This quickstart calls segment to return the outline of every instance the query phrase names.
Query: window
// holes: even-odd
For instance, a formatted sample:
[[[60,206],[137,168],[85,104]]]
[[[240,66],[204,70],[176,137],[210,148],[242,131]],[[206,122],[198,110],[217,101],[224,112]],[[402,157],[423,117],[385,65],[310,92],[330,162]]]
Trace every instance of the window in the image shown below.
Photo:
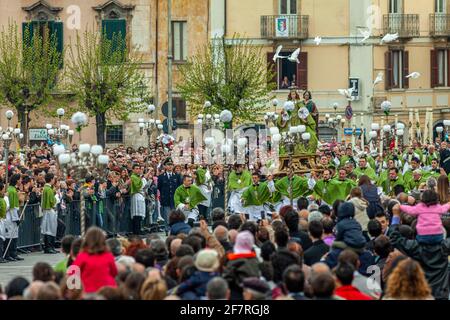
[[[431,88],[438,87],[449,87],[449,61],[450,49],[437,49],[435,50],[431,50]]]
[[[273,79],[270,80],[276,84],[276,89],[281,90],[288,90],[288,88],[292,86],[296,86],[302,90],[306,90],[308,86],[307,71],[307,52],[300,52],[299,59],[300,63],[299,64],[291,62],[287,59],[278,59],[276,63],[273,62],[274,53],[268,53],[267,57],[268,65],[272,67],[271,71],[275,74]],[[282,52],[281,55],[286,56],[292,54],[292,52]]]
[[[33,45],[33,38],[36,32],[44,41],[48,41],[51,37],[55,37],[56,44],[56,48],[60,55],[60,70],[63,66],[63,30],[63,23],[54,21],[34,21],[30,22],[26,22],[22,23],[22,31],[23,43],[30,47]]]
[[[435,13],[446,13],[446,1],[448,0],[435,0]]]
[[[409,73],[409,55],[407,51],[401,50],[390,50],[385,54],[386,74],[386,90],[396,88],[401,89],[405,89],[409,87],[409,81],[406,77]]]
[[[188,40],[187,31],[187,21],[172,21],[172,53],[174,61],[187,61],[187,44]]]
[[[297,0],[279,0],[279,13],[282,14],[297,14]]]
[[[103,19],[102,22],[102,36],[111,41],[111,53],[107,54],[108,57],[118,51],[124,53],[126,49],[126,19]],[[125,59],[124,55],[121,59]]]
[[[186,119],[186,103],[182,98],[178,98],[176,97],[172,99],[172,103],[176,108],[176,112],[173,116],[174,119],[176,120],[180,120],[185,121]]]
[[[106,128],[106,143],[123,143],[123,126],[121,125],[108,125]]]
[[[394,14],[398,14],[402,13],[402,1],[404,0],[389,0],[389,13]]]

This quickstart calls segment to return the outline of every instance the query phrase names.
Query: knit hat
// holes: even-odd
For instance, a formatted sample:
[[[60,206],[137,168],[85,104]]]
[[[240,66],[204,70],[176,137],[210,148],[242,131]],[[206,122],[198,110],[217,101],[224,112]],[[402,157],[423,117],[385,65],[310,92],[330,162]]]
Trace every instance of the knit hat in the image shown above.
[[[338,206],[338,215],[337,213],[338,219],[341,219],[350,217],[354,217],[355,213],[355,209],[353,203],[349,202],[345,202]]]
[[[310,223],[312,221],[321,221],[323,217],[323,214],[321,212],[317,211],[313,211],[309,214],[308,219],[308,223]]]
[[[236,238],[234,248],[234,253],[244,253],[251,252],[254,244],[254,238],[252,234],[248,231],[243,231],[239,233],[238,234]]]
[[[217,251],[212,249],[204,249],[200,251],[199,251],[195,259],[195,266],[199,271],[210,272],[216,272],[219,267],[219,260]]]

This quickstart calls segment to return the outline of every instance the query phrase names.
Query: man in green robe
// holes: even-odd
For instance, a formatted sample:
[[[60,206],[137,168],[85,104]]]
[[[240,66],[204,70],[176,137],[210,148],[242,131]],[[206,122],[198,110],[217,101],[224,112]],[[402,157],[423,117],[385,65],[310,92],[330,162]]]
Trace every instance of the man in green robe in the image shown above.
[[[275,205],[276,211],[279,211],[283,206],[290,205],[290,185],[289,176],[285,176],[275,182],[275,191],[272,201]],[[298,198],[309,195],[313,192],[308,188],[308,179],[305,177],[293,175],[292,180],[292,192],[293,206],[296,210]]]
[[[138,164],[134,164],[132,168],[133,171],[130,178],[130,182],[131,210],[132,228],[133,234],[137,235],[141,235],[141,226],[142,222],[145,217],[146,209],[145,205],[144,188],[146,181],[141,178],[142,172],[141,166]]]
[[[211,201],[212,189],[213,188],[211,176],[209,170],[202,167],[196,169],[194,174],[195,184],[201,191],[204,196],[205,196],[206,200],[199,204],[198,203],[199,215],[209,220],[209,209],[211,205]]]
[[[262,218],[261,213],[271,211],[265,206],[268,202],[272,202],[272,197],[275,190],[275,186],[273,180],[273,176],[269,175],[266,182],[260,182],[260,175],[255,171],[252,175],[252,185],[250,186],[243,192],[241,200],[246,211],[246,214],[248,214],[249,220],[257,220]]]
[[[423,177],[422,172],[420,169],[416,169],[413,173],[412,177],[413,178],[406,183],[405,181],[406,187],[406,191],[418,191],[423,184],[426,183],[427,178]]]
[[[174,199],[175,207],[179,210],[183,211],[186,216],[187,222],[192,228],[199,215],[198,204],[199,204],[207,199],[202,193],[200,189],[195,185],[192,184],[193,180],[191,176],[185,175],[183,178],[183,184],[179,186],[176,190],[174,195]]]
[[[391,196],[395,195],[395,192],[396,186],[401,186],[405,189],[407,188],[405,185],[404,181],[400,174],[399,175],[398,169],[394,167],[394,168],[389,169],[388,176],[388,178],[382,181],[380,184],[384,193],[387,195]]]
[[[377,177],[374,169],[368,166],[368,164],[367,160],[365,156],[363,156],[359,158],[359,165],[354,171],[358,179],[363,175],[365,175],[369,177],[372,181],[376,181],[377,179]]]
[[[41,203],[42,210],[43,214],[41,225],[41,234],[43,235],[44,245],[44,253],[49,254],[54,254],[58,252],[55,249],[55,244],[57,229],[57,223],[58,219],[56,210],[55,209],[57,203],[53,187],[55,183],[55,176],[51,173],[47,173],[45,177],[45,184],[42,192]]]
[[[231,191],[228,201],[228,208],[229,212],[234,213],[245,213],[246,211],[243,207],[241,202],[241,198],[242,194],[246,188],[250,186],[252,182],[252,177],[250,172],[241,164],[236,164],[234,170],[229,174],[228,181],[228,191]]]
[[[432,144],[431,143],[428,147],[427,151],[429,151],[425,154],[424,155],[422,161],[423,162],[425,166],[431,166],[432,162],[432,160],[437,160],[439,163],[440,156],[438,151],[437,153],[435,146]]]
[[[419,159],[414,157],[415,158],[412,158],[408,165],[408,169],[403,173],[403,180],[405,184],[405,186],[409,185],[409,182],[412,180],[413,176],[413,172],[416,170],[420,170],[420,161]]]
[[[336,178],[331,179],[331,171],[327,169],[323,171],[322,179],[315,181],[313,178],[308,181],[309,188],[314,191],[314,195],[313,195],[316,200],[320,199],[325,204],[332,206],[335,200],[345,200],[350,192],[352,188],[356,186],[356,184],[352,179],[347,179],[345,167],[338,170],[340,175]]]
[[[5,246],[9,246],[9,247],[5,254],[5,259],[9,261],[15,261],[24,260],[17,253],[17,245],[19,233],[19,225],[20,221],[19,212],[19,198],[16,186],[19,182],[21,178],[21,174],[13,174],[9,181],[9,185],[7,189],[7,196],[9,207],[6,214],[6,218],[4,222],[5,230]]]

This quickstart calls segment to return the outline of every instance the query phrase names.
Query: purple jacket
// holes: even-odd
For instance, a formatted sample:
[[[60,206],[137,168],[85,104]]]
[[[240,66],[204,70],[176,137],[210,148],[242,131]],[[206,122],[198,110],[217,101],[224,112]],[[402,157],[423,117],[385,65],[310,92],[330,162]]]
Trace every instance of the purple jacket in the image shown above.
[[[450,204],[440,205],[433,205],[429,207],[422,203],[419,203],[417,206],[400,205],[400,210],[410,215],[419,217],[418,218],[417,224],[416,228],[418,235],[434,235],[443,234],[441,215],[446,214],[450,209]]]

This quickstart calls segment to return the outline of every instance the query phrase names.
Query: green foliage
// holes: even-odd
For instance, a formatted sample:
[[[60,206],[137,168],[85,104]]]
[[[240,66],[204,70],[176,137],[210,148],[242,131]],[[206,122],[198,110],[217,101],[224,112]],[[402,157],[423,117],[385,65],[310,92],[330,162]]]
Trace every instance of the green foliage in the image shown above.
[[[104,36],[99,36],[99,33],[87,30],[81,36],[77,33],[76,43],[70,46],[68,53],[69,57],[66,66],[67,89],[74,94],[81,108],[85,109],[91,116],[106,114],[109,119],[113,118],[122,120],[126,120],[130,113],[142,111],[143,104],[133,100],[133,98],[139,97],[140,91],[145,83],[144,75],[140,68],[141,56],[137,55],[135,50],[128,49],[121,35],[114,35],[113,39],[108,39]]]
[[[1,101],[8,103],[20,111],[23,106],[27,105],[29,110],[35,109],[42,105],[48,104],[52,98],[51,94],[56,87],[60,61],[63,55],[58,51],[55,34],[49,34],[48,28],[43,35],[39,34],[39,30],[35,30],[32,34],[29,29],[25,27],[23,38],[19,33],[18,27],[16,23],[9,22],[7,29],[3,26],[0,35],[0,97]]]
[[[233,122],[253,121],[258,120],[268,101],[272,98],[271,92],[276,88],[272,81],[273,73],[267,63],[261,47],[253,45],[250,40],[242,39],[238,35],[234,35],[232,39],[228,40],[230,44],[226,44],[224,38],[216,38],[212,40],[189,59],[187,64],[180,66],[183,79],[177,87],[183,98],[191,104],[191,111],[193,115],[206,112],[211,113],[219,113],[226,108],[233,113]],[[204,110],[204,101],[210,101],[212,105],[209,111]]]

